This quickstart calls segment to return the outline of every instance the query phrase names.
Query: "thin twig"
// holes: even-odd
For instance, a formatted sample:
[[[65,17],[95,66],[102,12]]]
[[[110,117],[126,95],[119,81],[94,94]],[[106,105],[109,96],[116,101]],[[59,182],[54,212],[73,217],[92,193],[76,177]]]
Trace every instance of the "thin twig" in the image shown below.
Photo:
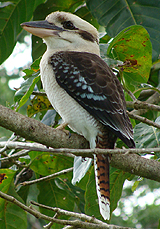
[[[73,171],[73,167],[71,168],[69,168],[58,172],[44,177],[30,181],[26,181],[22,183],[21,184],[21,185],[26,186],[26,185],[30,185],[40,182],[49,180],[54,178],[60,175],[62,175],[70,172]]]
[[[37,218],[47,220],[47,221],[57,223],[63,225],[68,225],[75,226],[77,228],[92,229],[126,229],[128,228],[114,225],[109,225],[104,223],[102,224],[97,224],[93,223],[85,222],[78,220],[74,220],[72,221],[68,220],[58,219],[51,217],[45,215],[41,213],[36,210],[29,207],[28,207],[19,201],[15,198],[0,191],[0,197],[18,206],[27,212],[31,214]],[[90,216],[86,216],[87,218]]]
[[[140,100],[136,100],[136,101],[131,102],[133,101],[126,101],[126,103],[127,107],[137,109],[135,110],[142,109],[146,109],[151,110],[160,111],[160,106],[153,104],[148,103],[139,101]]]
[[[53,154],[53,148],[48,148],[45,146],[41,144],[37,143],[21,142],[17,141],[19,142],[10,142],[2,141],[4,142],[0,142],[0,148],[3,148],[6,144],[7,143],[7,149],[26,149],[26,151],[22,150],[24,151],[16,152],[17,153],[10,155],[12,156],[7,157],[8,155],[4,158],[0,158],[0,161],[8,160],[12,159],[16,159],[20,157],[28,155],[29,152],[32,151],[38,151],[51,153],[52,152]],[[75,156],[68,151],[68,154],[67,152],[61,152],[61,153],[59,152],[60,155],[63,155],[74,158],[73,157]],[[65,154],[67,153],[67,155]]]
[[[147,124],[151,126],[153,126],[159,129],[160,129],[160,125],[159,124],[152,121],[144,117],[138,115],[132,114],[134,113],[127,112],[129,117],[133,119],[135,119]]]
[[[1,154],[5,157],[9,156],[8,155],[8,154],[4,152],[7,150],[7,145],[10,141],[11,143],[11,139],[12,141],[15,137],[15,136],[13,133],[10,138],[6,141],[4,146],[3,147],[0,151],[0,155]],[[17,138],[16,137],[16,139],[17,139]]]
[[[66,226],[62,229],[77,229],[73,226]]]
[[[48,224],[43,226],[43,228],[48,229],[50,229],[52,227],[53,223],[51,220]],[[58,214],[56,213],[53,218],[57,218],[58,216]]]
[[[26,169],[27,168],[24,168],[17,174],[14,184],[16,186],[20,177],[22,174]]]
[[[45,92],[34,91],[33,90],[32,95],[38,95],[47,96]]]
[[[149,104],[158,104],[160,101],[160,94],[157,92],[156,91],[153,95],[148,98],[145,102]],[[130,113],[138,115],[142,115],[148,111],[148,109],[137,109],[139,110],[134,110]]]
[[[0,161],[4,159],[4,160],[8,160],[14,164],[18,166],[17,167],[25,168],[26,166],[19,162],[15,161],[15,159],[10,157],[5,151],[8,149],[8,144],[18,139],[20,137],[16,136],[15,136],[14,132],[9,139],[7,140],[9,141],[6,141],[3,147],[0,151],[0,155],[1,153],[4,157],[5,158],[0,158]]]
[[[89,216],[88,216],[82,213],[77,213],[61,209],[56,207],[52,207],[41,204],[34,201],[30,201],[30,203],[36,206],[47,209],[48,210],[50,210],[59,214],[59,215],[63,215],[72,217],[77,218],[81,220],[85,220],[89,222],[93,222],[92,223],[105,225],[105,223],[100,220],[99,220],[92,216],[93,217]]]
[[[126,91],[129,96],[130,96],[133,101],[136,101],[137,99],[131,91],[127,89],[129,88],[125,87],[125,82],[123,82],[123,86],[122,84],[124,91]],[[121,76],[122,81],[124,81],[122,77]]]
[[[60,148],[58,149],[49,147],[49,148],[41,144],[37,143],[16,142],[15,142],[10,142],[7,147],[11,149],[13,148],[20,149],[25,148],[29,150],[30,151],[36,151],[45,152],[50,154],[51,153],[69,156],[72,155],[73,158],[73,155],[85,157],[94,157],[91,155],[96,154],[127,154],[125,153],[132,154],[144,154],[144,153],[148,154],[155,155],[156,152],[160,152],[160,147],[158,148],[143,148],[139,149],[135,148],[131,149],[98,149],[100,148],[92,149],[76,149],[64,148]],[[17,155],[13,154],[12,156],[6,158],[6,159],[13,158],[18,156],[21,157],[21,156],[26,155],[26,153],[22,154],[24,153],[15,154]],[[1,148],[6,144],[5,140],[4,142],[0,142],[0,148]],[[4,160],[2,159],[0,159],[0,160]]]

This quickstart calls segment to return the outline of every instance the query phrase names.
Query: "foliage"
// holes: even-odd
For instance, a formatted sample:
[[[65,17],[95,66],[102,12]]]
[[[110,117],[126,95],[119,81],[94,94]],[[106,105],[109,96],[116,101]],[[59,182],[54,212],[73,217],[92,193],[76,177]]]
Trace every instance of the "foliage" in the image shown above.
[[[21,228],[25,229],[27,225],[26,213],[19,207],[14,205],[13,203],[9,203],[5,200],[1,198],[0,201],[0,207],[1,205],[0,214],[0,219],[1,217],[0,224],[1,228],[9,228],[10,226],[10,222],[12,222],[12,228],[18,228],[20,224],[21,225],[23,226]],[[13,183],[13,179],[16,172],[10,169],[1,169],[1,191],[2,191],[22,201],[22,200],[15,190],[14,184]],[[16,213],[17,217],[15,219],[15,215]]]
[[[83,18],[91,23],[100,31],[106,31],[107,33],[101,40],[102,56],[106,62],[106,57],[110,58],[110,66],[118,70],[118,76],[125,89],[126,100],[133,100],[126,92],[131,91],[132,95],[142,101],[148,99],[141,96],[140,92],[147,88],[154,89],[159,87],[159,76],[160,62],[158,58],[160,51],[160,21],[159,12],[160,8],[159,1],[147,1],[141,0],[135,1],[130,1],[87,0],[85,5],[84,1],[76,0],[50,0],[46,1],[42,0],[12,0],[8,2],[0,1],[0,61],[1,63],[10,55],[22,29],[19,25],[25,21],[29,21],[33,17],[34,20],[40,20],[53,11],[60,10],[72,12]],[[66,210],[80,212],[92,215],[102,220],[98,208],[93,165],[88,171],[85,177],[75,186],[71,185],[72,174],[68,173],[52,180],[41,182],[35,185],[36,193],[30,188],[21,186],[20,181],[14,186],[13,182],[16,175],[23,170],[9,164],[5,169],[0,169],[1,179],[0,190],[15,197],[22,202],[28,204],[29,199],[35,199],[42,204],[59,207]],[[61,121],[59,117],[54,110],[51,117],[49,109],[52,109],[48,100],[44,94],[37,94],[43,91],[40,80],[39,71],[39,65],[40,59],[46,48],[41,39],[32,36],[32,55],[35,62],[31,65],[30,69],[24,69],[25,81],[15,93],[14,98],[14,107],[17,111],[28,102],[27,115],[46,123],[54,122],[54,126]],[[22,157],[17,160],[23,163],[33,171],[34,175],[27,179],[33,179],[49,175],[67,168],[72,167],[74,159],[63,156],[52,155],[48,153],[38,152],[29,152],[28,156]],[[21,224],[23,228],[27,228],[27,220],[26,215],[23,210],[12,204],[7,205],[7,202],[1,199],[0,206],[0,222],[1,228],[10,228],[9,224],[15,223],[12,228],[17,228]],[[133,120],[134,128],[134,134],[137,147],[159,147],[159,129]],[[119,209],[123,204],[123,196],[122,191],[123,185],[126,179],[130,180],[134,177],[130,174],[114,168],[110,168],[111,204],[111,211],[115,210],[122,194],[122,201],[118,207]],[[118,222],[122,225],[134,226],[135,215],[139,221],[135,221],[135,225],[141,222],[142,227],[147,227],[151,222],[142,220],[144,212],[136,206],[136,211],[134,211],[134,216],[129,219],[127,224],[121,217]],[[159,111],[152,111],[145,113],[145,117],[159,124],[159,119],[155,120],[159,115]],[[41,207],[40,211],[45,214],[52,216],[54,213]],[[119,140],[116,144],[121,147],[125,145]],[[53,224],[51,228],[62,228],[57,224]],[[16,213],[19,217],[14,221],[12,216]],[[112,223],[117,222],[113,213],[113,215]],[[158,227],[158,215],[155,219]],[[12,103],[7,97],[2,100],[6,100]],[[160,158],[157,152],[155,159]],[[8,149],[6,153],[12,153]],[[0,92],[4,95],[4,90]],[[148,211],[152,210],[152,205]],[[0,97],[0,103],[3,103]]]
[[[120,2],[115,0],[111,1],[107,0],[104,1],[88,0],[87,5],[89,9],[93,15],[102,26],[106,27],[106,30],[109,36],[114,37],[121,31],[127,27],[131,25],[141,25],[145,28],[146,28],[151,38],[153,49],[153,57],[155,61],[158,57],[160,52],[160,47],[159,43],[160,39],[159,12],[160,4],[159,6],[159,1],[156,1],[152,2],[148,0],[146,1],[141,0],[135,1],[130,0],[128,1],[120,1]]]
[[[3,0],[0,4],[1,21],[0,34],[1,34],[0,39],[0,63],[1,63],[10,55],[17,40],[17,37],[21,31],[22,30],[20,24],[25,21],[31,20],[34,11],[38,5],[44,2],[44,0],[40,1],[41,0],[31,0],[26,2],[22,0],[14,0],[9,2],[5,2]]]
[[[5,69],[1,69],[0,72],[0,89],[1,87],[0,92],[0,104],[6,106],[11,106],[13,103],[14,91],[11,90],[8,85],[9,79],[11,79],[11,77],[8,77]],[[0,128],[0,138],[4,137],[4,135],[7,139],[11,134],[11,132],[10,131],[5,129],[1,127]],[[18,77],[14,75],[12,78],[16,78]]]

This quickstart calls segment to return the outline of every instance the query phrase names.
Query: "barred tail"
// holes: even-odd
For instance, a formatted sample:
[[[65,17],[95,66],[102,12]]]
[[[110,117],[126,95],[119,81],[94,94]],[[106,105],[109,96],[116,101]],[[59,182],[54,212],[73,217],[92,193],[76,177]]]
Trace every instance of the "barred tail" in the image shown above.
[[[109,180],[109,166],[108,157],[106,157],[102,155],[94,155],[95,174],[96,180],[96,186],[98,198],[100,211],[101,214],[106,221],[106,219],[109,220],[110,218],[110,197]]]
[[[96,182],[96,186],[98,198],[99,206],[101,215],[102,215],[105,220],[109,220],[110,218],[110,196],[109,177],[109,163],[108,156],[102,155],[98,154],[100,155],[94,155],[95,174]],[[107,130],[105,129],[102,133],[97,136],[97,141],[96,148],[114,148],[114,145],[117,137]]]

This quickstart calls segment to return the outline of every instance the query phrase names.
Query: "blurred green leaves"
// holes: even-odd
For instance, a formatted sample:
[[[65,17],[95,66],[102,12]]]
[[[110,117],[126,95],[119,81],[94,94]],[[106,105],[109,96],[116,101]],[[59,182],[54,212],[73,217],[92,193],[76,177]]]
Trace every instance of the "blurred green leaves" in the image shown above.
[[[12,0],[7,3],[9,4],[4,4],[5,2],[0,3],[0,54],[0,64],[2,64],[4,60],[6,60],[12,52],[15,44],[16,44],[17,38],[22,29],[20,25],[23,22],[31,20],[34,11],[38,5],[46,1],[44,0],[27,0],[27,2],[23,0]]]

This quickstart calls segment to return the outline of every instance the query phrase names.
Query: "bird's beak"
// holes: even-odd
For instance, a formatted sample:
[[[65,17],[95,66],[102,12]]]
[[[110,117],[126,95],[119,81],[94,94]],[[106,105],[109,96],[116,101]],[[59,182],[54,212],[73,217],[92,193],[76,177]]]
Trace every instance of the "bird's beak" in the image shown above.
[[[35,21],[25,22],[20,25],[24,28],[22,29],[24,29],[30,33],[31,33],[36,36],[43,38],[49,36],[59,35],[58,34],[59,32],[64,31],[64,29],[48,22],[47,20],[42,20],[44,21]]]

